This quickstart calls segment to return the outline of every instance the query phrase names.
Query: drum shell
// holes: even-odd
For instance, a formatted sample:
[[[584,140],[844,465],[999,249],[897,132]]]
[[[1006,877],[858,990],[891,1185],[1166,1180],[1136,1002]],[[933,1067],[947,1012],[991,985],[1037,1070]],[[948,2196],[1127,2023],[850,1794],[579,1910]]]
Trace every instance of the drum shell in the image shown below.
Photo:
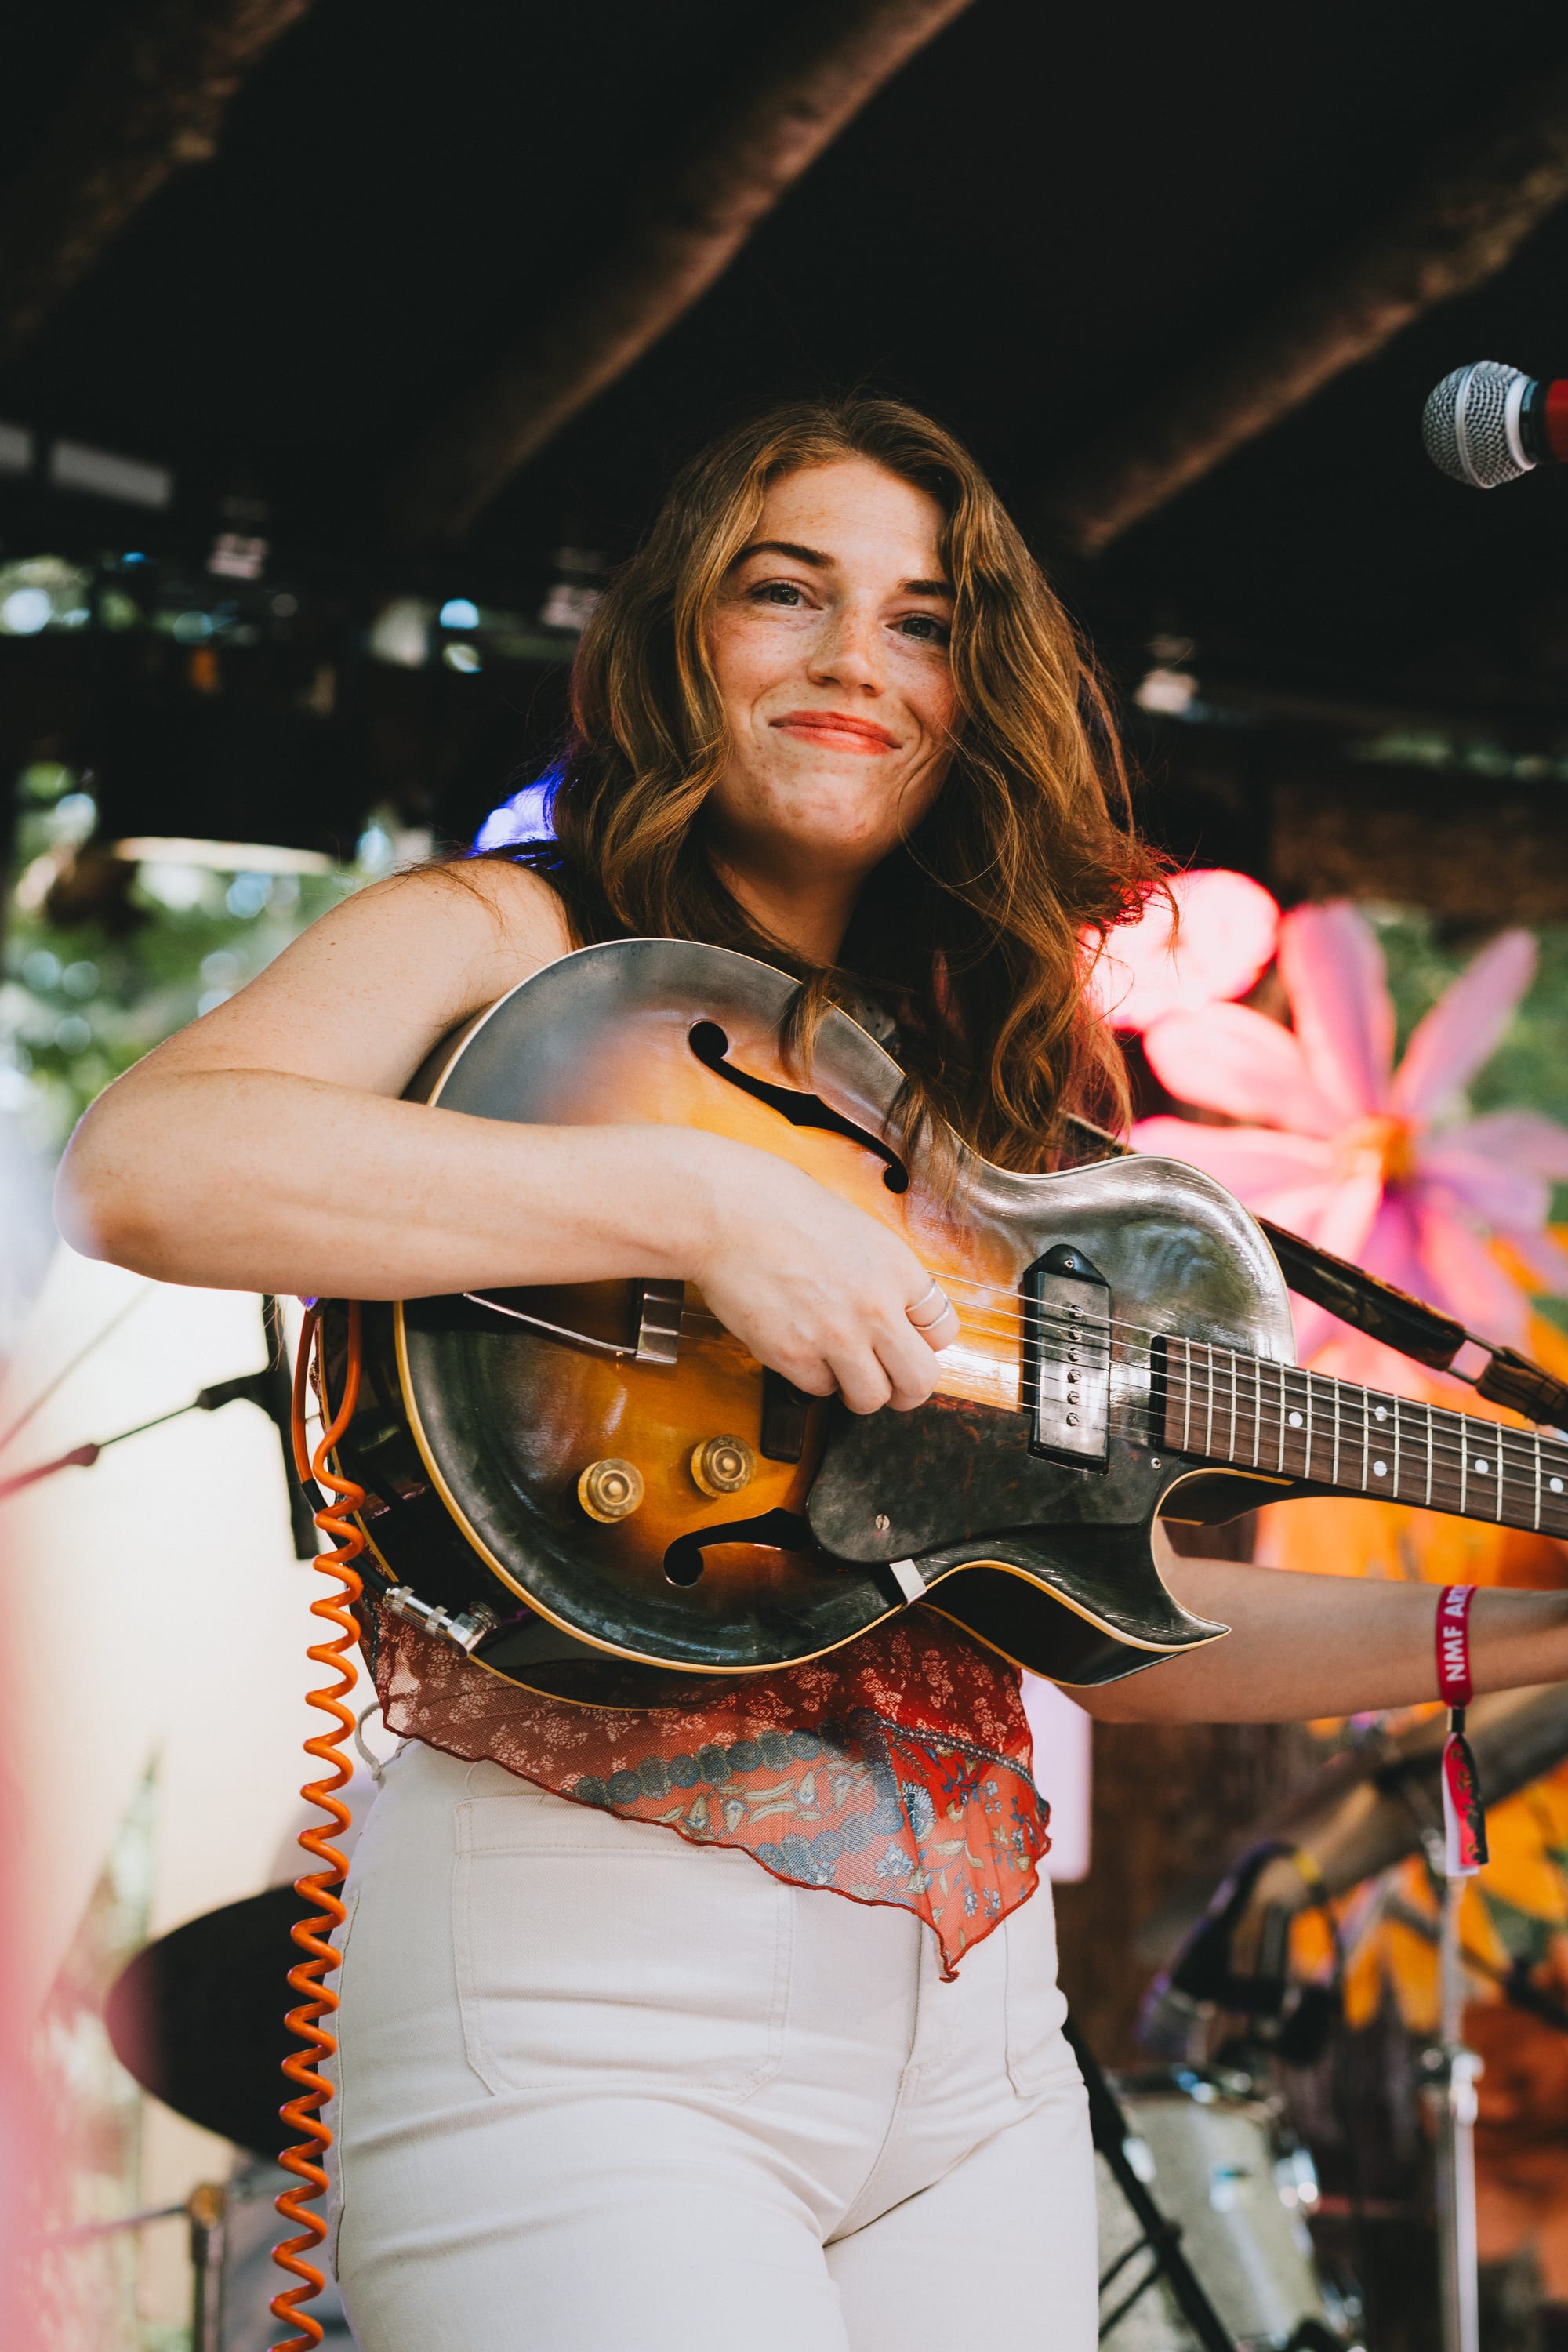
[[[1125,2077],[1115,2084],[1133,2140],[1148,2152],[1150,2190],[1164,2215],[1180,2228],[1182,2249],[1228,2329],[1247,2352],[1286,2347],[1305,2319],[1331,2326],[1317,2273],[1300,2192],[1312,2182],[1310,2163],[1286,2144],[1277,2115],[1265,2101],[1242,2097],[1184,2069],[1168,2075]],[[1166,2295],[1152,2294],[1118,2326],[1113,2341],[1126,2352],[1186,2352],[1192,2338]],[[1102,2170],[1100,2245],[1102,2273],[1137,2233],[1124,2205]],[[1133,2259],[1107,2294],[1111,2308],[1142,2273],[1142,2258]]]

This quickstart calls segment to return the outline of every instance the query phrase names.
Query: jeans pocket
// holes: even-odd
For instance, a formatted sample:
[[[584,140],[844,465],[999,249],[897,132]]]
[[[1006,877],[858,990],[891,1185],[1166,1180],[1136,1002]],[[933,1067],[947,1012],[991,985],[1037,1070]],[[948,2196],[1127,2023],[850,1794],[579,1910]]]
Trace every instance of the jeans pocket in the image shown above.
[[[1039,2093],[1063,2063],[1062,2023],[1066,2005],[1057,1982],[1057,1948],[1050,1885],[1042,1878],[1035,1893],[1005,1921],[999,1932],[1004,1940],[1005,1960],[1006,2064],[1013,2088],[1023,2097]]]
[[[634,1824],[524,1791],[474,1799],[457,1807],[453,1914],[454,1958],[467,2059],[491,2093],[668,2084],[742,2099],[773,2077],[783,2059],[792,1920],[790,1891],[736,1850],[696,1847],[654,1825]]]

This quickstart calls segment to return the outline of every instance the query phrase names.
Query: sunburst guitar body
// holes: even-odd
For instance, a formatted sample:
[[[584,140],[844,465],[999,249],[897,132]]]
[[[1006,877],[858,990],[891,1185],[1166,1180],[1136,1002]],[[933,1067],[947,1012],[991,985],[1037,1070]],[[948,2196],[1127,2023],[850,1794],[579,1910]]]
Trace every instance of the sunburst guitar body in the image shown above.
[[[674,1124],[722,1135],[785,1159],[902,1236],[953,1301],[961,1328],[925,1407],[858,1416],[792,1390],[713,1318],[695,1286],[627,1281],[489,1291],[362,1307],[360,1399],[336,1458],[362,1488],[370,1589],[514,1682],[565,1698],[609,1706],[668,1703],[724,1677],[788,1667],[837,1651],[913,1603],[939,1610],[1013,1661],[1070,1684],[1107,1681],[1224,1634],[1182,1610],[1160,1580],[1150,1545],[1155,1514],[1221,1519],[1282,1493],[1413,1490],[1372,1475],[1383,1406],[1338,1384],[1331,1477],[1321,1381],[1295,1369],[1287,1290],[1267,1240],[1245,1209],[1206,1175],[1174,1161],[1132,1156],[1044,1176],[1007,1173],[952,1141],[956,1174],[942,1185],[898,1125],[899,1066],[847,1013],[828,1013],[806,1071],[789,1066],[779,1041],[795,983],[764,963],[698,943],[631,940],[569,954],[519,986],[439,1050],[409,1092],[472,1117],[560,1126]],[[329,1398],[341,1391],[349,1317],[337,1301],[325,1309],[321,1361]],[[1432,1416],[1427,1413],[1426,1501],[1466,1508],[1433,1484]]]

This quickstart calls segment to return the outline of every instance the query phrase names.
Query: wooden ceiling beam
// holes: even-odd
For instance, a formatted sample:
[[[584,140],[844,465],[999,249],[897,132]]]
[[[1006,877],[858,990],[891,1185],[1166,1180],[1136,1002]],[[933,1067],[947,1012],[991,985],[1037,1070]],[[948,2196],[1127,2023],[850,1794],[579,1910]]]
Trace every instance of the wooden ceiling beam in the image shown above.
[[[1503,268],[1526,236],[1568,197],[1568,72],[1532,79],[1461,161],[1438,166],[1394,213],[1277,302],[1215,357],[1203,362],[1088,447],[1047,493],[1045,514],[1059,538],[1079,553],[1093,554],[1207,474],[1345,370],[1372,356],[1426,310],[1479,285]]]
[[[250,71],[311,5],[311,0],[143,0],[92,54],[33,161],[0,196],[0,368],[11,363],[32,342],[52,313],[106,254],[153,195],[179,170],[212,159],[229,104]]]
[[[970,5],[970,0],[822,0],[797,17],[729,92],[697,141],[641,193],[629,234],[441,417],[388,488],[388,508],[399,537],[425,544],[458,541],[516,473],[568,420],[623,373],[709,289],[765,215],[888,79]]]

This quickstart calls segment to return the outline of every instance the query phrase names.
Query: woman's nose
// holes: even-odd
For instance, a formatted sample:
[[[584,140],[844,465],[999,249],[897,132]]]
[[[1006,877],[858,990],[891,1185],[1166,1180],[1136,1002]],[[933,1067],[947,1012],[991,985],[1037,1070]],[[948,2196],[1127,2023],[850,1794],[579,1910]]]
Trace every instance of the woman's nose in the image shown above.
[[[881,684],[875,618],[847,604],[833,607],[813,649],[809,673],[816,683],[874,688]]]

